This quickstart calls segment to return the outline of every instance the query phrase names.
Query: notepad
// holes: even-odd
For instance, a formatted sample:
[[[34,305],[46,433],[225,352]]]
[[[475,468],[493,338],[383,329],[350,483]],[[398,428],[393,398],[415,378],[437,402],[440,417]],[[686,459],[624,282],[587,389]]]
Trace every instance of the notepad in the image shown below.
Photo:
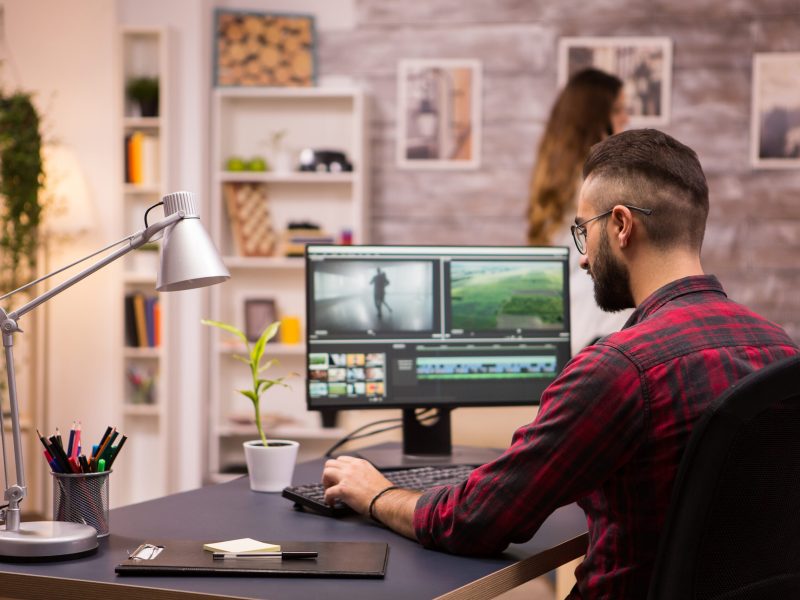
[[[203,545],[204,550],[212,552],[240,553],[255,552],[279,552],[282,548],[278,545],[259,541],[249,538],[242,538],[234,540],[209,543]]]

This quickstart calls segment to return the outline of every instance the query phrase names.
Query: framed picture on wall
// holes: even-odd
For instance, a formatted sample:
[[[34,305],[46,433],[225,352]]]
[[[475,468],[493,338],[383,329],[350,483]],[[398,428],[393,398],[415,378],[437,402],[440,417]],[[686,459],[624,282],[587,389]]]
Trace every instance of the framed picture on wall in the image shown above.
[[[251,342],[257,341],[267,326],[277,320],[277,313],[275,300],[272,298],[260,297],[255,294],[243,294],[241,298],[241,304],[243,329],[247,339]],[[272,338],[271,342],[275,342],[277,338]]]
[[[214,86],[254,86],[309,87],[316,84],[316,45],[314,16],[309,14],[289,14],[217,9],[215,13],[214,34]]]
[[[475,169],[480,165],[481,121],[481,66],[478,60],[442,59],[400,60],[398,71],[397,163],[399,168],[414,169]]]
[[[786,53],[755,53],[753,59],[753,76],[751,134],[751,161],[754,166],[762,168],[800,168],[800,52]]]
[[[623,81],[632,127],[643,127],[668,124],[670,116],[672,57],[672,39],[665,37],[566,37],[559,40],[558,84],[562,88],[574,73],[586,68],[592,67],[615,75]]]

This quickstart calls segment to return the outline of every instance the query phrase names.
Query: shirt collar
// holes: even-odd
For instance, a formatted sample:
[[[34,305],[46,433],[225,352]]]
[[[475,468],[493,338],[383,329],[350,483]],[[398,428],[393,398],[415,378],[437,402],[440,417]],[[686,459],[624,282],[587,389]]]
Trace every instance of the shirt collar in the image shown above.
[[[641,303],[630,316],[623,329],[638,324],[656,312],[669,302],[683,295],[701,292],[716,292],[726,296],[721,284],[714,275],[700,275],[682,278],[671,282],[663,286],[654,292]]]

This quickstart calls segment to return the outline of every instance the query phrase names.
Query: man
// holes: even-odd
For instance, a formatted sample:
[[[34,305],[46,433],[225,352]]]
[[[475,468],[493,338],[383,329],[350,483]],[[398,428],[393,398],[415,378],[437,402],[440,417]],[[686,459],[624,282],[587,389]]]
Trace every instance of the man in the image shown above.
[[[377,267],[377,271],[370,281],[370,284],[374,286],[373,292],[374,298],[374,302],[377,312],[378,320],[382,319],[382,308],[385,303],[385,292],[386,288],[389,284],[389,280],[383,271]],[[389,308],[388,304],[385,305]]]
[[[580,351],[544,393],[536,420],[516,431],[510,447],[498,460],[476,469],[464,484],[435,488],[424,493],[388,488],[391,484],[367,463],[347,456],[327,462],[323,476],[328,501],[338,499],[426,546],[462,554],[487,554],[501,551],[510,543],[527,541],[555,508],[576,501],[587,514],[590,543],[570,598],[645,598],[679,460],[693,425],[706,406],[737,380],[771,362],[800,352],[782,329],[728,299],[715,277],[703,275],[700,252],[708,209],[708,193],[704,174],[693,150],[655,130],[635,130],[612,136],[593,147],[585,165],[573,234],[583,267],[593,279],[596,302],[606,312],[637,307],[623,329]]]

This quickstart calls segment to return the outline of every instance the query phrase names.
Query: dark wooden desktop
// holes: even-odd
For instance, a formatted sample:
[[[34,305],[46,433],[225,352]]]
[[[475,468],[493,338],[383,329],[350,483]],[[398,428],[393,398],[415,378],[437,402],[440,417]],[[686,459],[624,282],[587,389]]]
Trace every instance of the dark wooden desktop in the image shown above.
[[[586,523],[582,511],[572,504],[555,512],[530,542],[513,546],[501,556],[490,558],[461,557],[428,550],[357,516],[335,519],[294,510],[291,503],[279,495],[250,492],[246,477],[229,482],[112,510],[110,518],[111,535],[102,541],[99,550],[89,557],[49,563],[0,563],[0,598],[80,598],[84,600],[125,600],[129,599],[174,600],[223,598],[274,599],[286,600],[314,598],[380,599],[435,598],[490,598],[581,555],[586,547]],[[172,539],[195,540],[199,543],[247,537],[263,540],[336,541],[386,541],[390,548],[385,579],[347,579],[251,577],[116,577],[114,567],[142,542],[168,542]],[[319,480],[323,460],[298,465],[294,479],[299,483]]]

